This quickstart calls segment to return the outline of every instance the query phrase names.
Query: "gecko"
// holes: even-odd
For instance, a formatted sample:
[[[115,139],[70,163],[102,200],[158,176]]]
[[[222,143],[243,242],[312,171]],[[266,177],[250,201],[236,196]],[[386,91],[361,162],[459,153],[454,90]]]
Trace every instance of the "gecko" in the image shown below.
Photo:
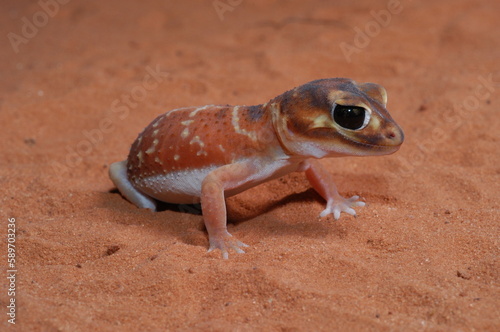
[[[366,205],[357,195],[346,199],[340,195],[331,175],[318,160],[327,157],[387,155],[396,152],[404,141],[404,133],[386,109],[387,93],[383,86],[373,83],[358,83],[348,78],[327,78],[313,81],[287,91],[266,103],[252,106],[209,105],[200,107],[186,107],[169,111],[157,117],[142,131],[132,145],[127,159],[109,165],[109,176],[122,195],[137,207],[156,211],[157,201],[179,204],[201,204],[202,213],[209,240],[209,252],[219,248],[224,259],[228,259],[229,249],[242,254],[246,245],[228,232],[225,198],[235,195],[250,188],[292,172],[304,172],[310,184],[326,202],[326,207],[320,214],[320,218],[331,214],[337,220],[342,212],[357,216],[354,208]]]

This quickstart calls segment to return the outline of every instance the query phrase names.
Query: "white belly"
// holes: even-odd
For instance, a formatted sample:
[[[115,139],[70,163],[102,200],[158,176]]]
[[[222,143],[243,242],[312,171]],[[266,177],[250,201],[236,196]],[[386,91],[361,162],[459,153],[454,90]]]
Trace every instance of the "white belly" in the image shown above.
[[[202,182],[210,172],[218,168],[218,166],[211,166],[203,168],[172,172],[134,180],[134,187],[143,193],[158,200],[170,203],[181,204],[194,204],[200,202]],[[256,167],[255,173],[243,179],[236,180],[237,184],[233,187],[225,190],[225,197],[229,197],[237,194],[259,184],[279,177],[294,171],[297,169],[297,163],[292,163],[287,160],[277,160],[272,162],[266,162],[252,163],[261,167]]]

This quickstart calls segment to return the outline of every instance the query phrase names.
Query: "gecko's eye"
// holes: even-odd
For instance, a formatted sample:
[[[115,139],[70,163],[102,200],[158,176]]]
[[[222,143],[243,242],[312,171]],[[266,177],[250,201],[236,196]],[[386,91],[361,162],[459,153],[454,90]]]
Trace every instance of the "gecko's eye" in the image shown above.
[[[368,123],[370,118],[370,114],[365,108],[357,106],[348,106],[340,105],[336,104],[333,109],[333,117],[335,122],[342,127],[347,129],[354,130],[358,130],[364,128]]]

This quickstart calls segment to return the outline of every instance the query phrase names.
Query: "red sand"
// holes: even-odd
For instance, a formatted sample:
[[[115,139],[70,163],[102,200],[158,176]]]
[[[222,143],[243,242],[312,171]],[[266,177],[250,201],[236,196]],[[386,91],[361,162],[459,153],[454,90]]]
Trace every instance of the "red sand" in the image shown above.
[[[6,240],[8,218],[16,219],[16,325],[9,324],[6,307],[12,297],[8,293],[6,241],[1,250],[0,330],[35,331],[276,330],[427,330],[500,331],[499,192],[500,74],[499,1],[403,1],[395,8],[392,1],[244,1],[218,14],[211,1],[114,1],[74,1],[50,9],[50,17],[36,1],[3,1],[1,6],[0,116],[2,149],[0,159],[1,235]],[[358,194],[368,203],[354,218],[344,214],[340,220],[317,218],[325,203],[309,187],[303,174],[293,174],[260,186],[229,199],[230,232],[251,246],[245,255],[231,254],[228,261],[220,259],[220,252],[206,254],[208,243],[201,216],[169,208],[157,213],[137,209],[115,192],[106,172],[110,163],[123,159],[136,135],[159,113],[182,106],[213,104],[255,104],[264,102],[297,85],[323,77],[345,77],[382,84],[388,90],[390,112],[406,132],[406,140],[400,152],[388,157],[324,159],[323,164],[332,171],[343,196]],[[153,69],[159,70],[158,85],[141,95],[143,78]],[[379,24],[369,12],[390,14],[378,14]]]

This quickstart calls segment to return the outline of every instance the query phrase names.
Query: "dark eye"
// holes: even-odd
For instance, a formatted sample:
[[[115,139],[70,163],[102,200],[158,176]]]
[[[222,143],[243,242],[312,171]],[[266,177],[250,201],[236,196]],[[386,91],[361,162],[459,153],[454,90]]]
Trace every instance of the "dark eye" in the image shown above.
[[[368,122],[369,118],[369,113],[362,107],[357,106],[353,106],[335,105],[333,112],[333,117],[335,122],[344,128],[354,130],[360,129],[365,126]]]

